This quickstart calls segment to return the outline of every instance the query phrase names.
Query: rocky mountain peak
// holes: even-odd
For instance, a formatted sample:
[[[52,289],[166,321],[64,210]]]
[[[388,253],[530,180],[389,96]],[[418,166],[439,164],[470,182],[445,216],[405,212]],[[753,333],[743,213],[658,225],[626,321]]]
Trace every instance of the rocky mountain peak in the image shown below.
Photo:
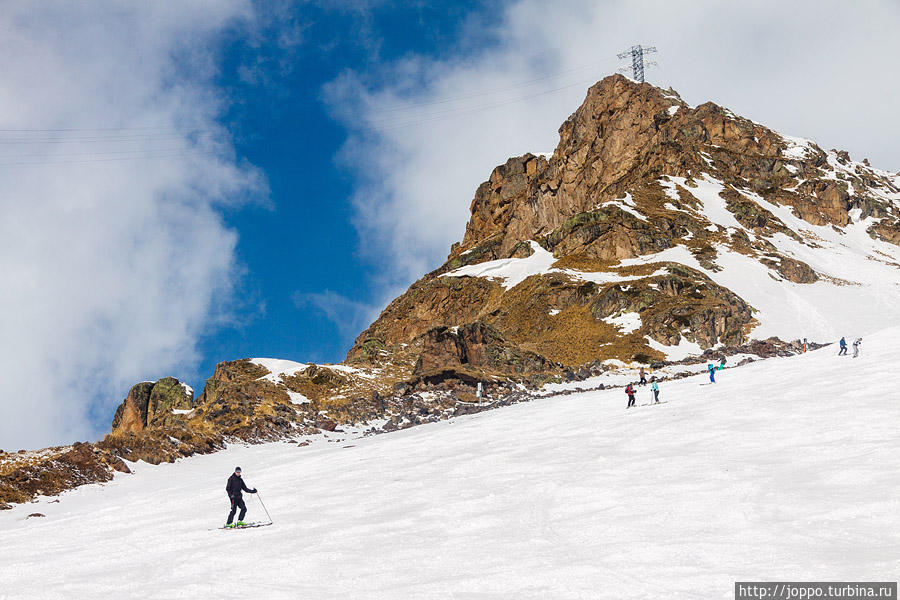
[[[452,247],[446,263],[410,287],[359,339],[347,358],[364,361],[370,349],[411,342],[433,327],[454,327],[477,321],[494,327],[504,339],[562,366],[599,359],[658,360],[683,353],[669,348],[699,351],[722,344],[742,344],[763,334],[785,337],[828,331],[827,319],[838,320],[841,311],[830,306],[829,317],[811,321],[820,287],[795,292],[788,285],[835,285],[834,297],[851,297],[860,271],[849,264],[877,265],[875,278],[895,278],[900,211],[900,177],[852,160],[846,152],[826,151],[807,140],[785,136],[711,102],[691,107],[674,92],[614,75],[591,86],[582,105],[559,127],[560,141],[552,155],[524,154],[499,165],[476,191],[463,240]],[[835,262],[848,236],[854,240],[856,256]],[[795,310],[797,318],[785,317],[786,307],[767,298],[784,298]],[[616,324],[623,319],[637,324],[627,328]]]
[[[513,158],[497,168],[478,189],[471,206],[471,216],[462,243],[452,248],[451,258],[491,241],[495,258],[509,257],[520,241],[539,238],[558,228],[569,218],[631,193],[651,191],[653,184],[670,176],[690,181],[706,173],[728,187],[773,197],[774,202],[791,206],[799,217],[814,225],[832,224],[845,227],[851,221],[850,210],[857,206],[865,214],[897,214],[879,203],[879,197],[860,193],[873,186],[896,194],[896,177],[850,160],[846,152],[826,152],[808,141],[786,137],[710,102],[692,109],[676,93],[614,75],[591,87],[582,105],[560,126],[560,142],[551,157],[529,155]],[[619,240],[609,258],[631,258],[643,252]],[[896,218],[875,226],[874,234],[896,241]],[[752,214],[741,214],[749,220],[775,222],[751,207]],[[655,209],[666,205],[666,195],[657,187]]]
[[[611,75],[590,88],[581,106],[560,126],[560,142],[551,155],[524,154],[496,167],[476,190],[464,238],[452,246],[446,262],[411,285],[356,340],[343,365],[319,365],[274,359],[242,359],[219,363],[196,403],[192,392],[172,377],[136,385],[115,413],[112,433],[96,444],[0,454],[0,505],[106,478],[114,469],[128,470],[122,459],[156,463],[217,450],[232,440],[257,441],[294,439],[346,425],[379,422],[378,431],[388,431],[518,401],[547,382],[591,376],[642,365],[670,369],[723,354],[766,356],[798,349],[800,338],[827,343],[850,331],[865,333],[876,313],[881,320],[900,320],[900,177],[803,139],[785,136],[710,102],[692,108],[674,92]]]

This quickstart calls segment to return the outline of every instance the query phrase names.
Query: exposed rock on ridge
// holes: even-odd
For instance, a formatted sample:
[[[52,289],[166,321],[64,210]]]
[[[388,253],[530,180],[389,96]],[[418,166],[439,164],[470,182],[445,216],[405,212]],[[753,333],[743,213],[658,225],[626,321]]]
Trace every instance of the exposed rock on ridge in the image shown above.
[[[125,400],[117,410],[112,423],[112,432],[120,432],[129,431],[138,433],[148,426],[168,424],[175,415],[174,410],[189,410],[193,408],[193,390],[182,384],[176,378],[168,377],[154,382],[143,382],[133,386]]]
[[[378,431],[390,431],[526,399],[529,391],[552,379],[581,379],[604,372],[611,361],[657,365],[684,346],[708,358],[715,352],[769,355],[796,351],[798,345],[758,335],[760,310],[717,276],[740,258],[762,269],[766,283],[789,286],[856,285],[832,276],[810,257],[823,245],[821,226],[843,237],[852,227],[892,246],[900,243],[900,178],[802,140],[787,137],[711,103],[689,108],[675,93],[613,75],[591,87],[583,104],[559,127],[560,141],[551,158],[530,154],[510,159],[477,188],[463,240],[453,245],[445,263],[413,284],[357,338],[343,365],[316,365],[248,358],[219,364],[195,403],[190,391],[173,377],[135,385],[114,415],[112,432],[98,443],[0,455],[0,507],[94,481],[107,481],[115,470],[128,471],[124,460],[158,463],[219,449],[227,442],[296,439],[353,424],[378,422]],[[900,256],[884,246],[864,259],[900,268]],[[478,384],[483,386],[485,398],[475,398]]]
[[[446,263],[417,282],[390,304],[348,353],[348,362],[366,364],[370,348],[388,349],[409,342],[432,326],[453,327],[481,321],[518,346],[568,366],[598,358],[657,360],[664,357],[650,344],[680,345],[682,338],[703,348],[745,343],[756,324],[751,305],[697,268],[716,273],[724,250],[748,256],[769,268],[772,279],[806,285],[820,280],[818,272],[802,260],[781,251],[772,241],[778,234],[815,248],[815,235],[803,237],[772,212],[782,206],[810,225],[842,227],[873,215],[880,219],[869,228],[869,235],[894,244],[900,236],[900,178],[850,160],[846,153],[826,152],[809,142],[786,137],[710,102],[691,109],[675,93],[612,75],[590,88],[583,104],[560,128],[560,142],[550,158],[527,154],[498,166],[476,192],[463,241],[454,245]],[[505,259],[529,257],[529,240],[535,241],[557,261],[508,289],[491,276]],[[626,333],[606,323],[624,313],[640,314],[641,324],[638,330]],[[641,258],[680,248],[688,250],[691,261],[652,263]],[[711,213],[710,200],[723,206]]]

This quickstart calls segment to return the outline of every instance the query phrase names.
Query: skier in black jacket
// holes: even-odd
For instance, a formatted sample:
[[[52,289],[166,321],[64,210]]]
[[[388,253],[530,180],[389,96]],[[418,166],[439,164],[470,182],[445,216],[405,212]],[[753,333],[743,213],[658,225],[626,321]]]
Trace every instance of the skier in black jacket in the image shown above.
[[[241,467],[236,467],[234,472],[229,478],[226,487],[226,491],[231,503],[231,509],[227,521],[226,528],[238,527],[246,525],[243,521],[246,514],[247,508],[242,498],[242,490],[251,493],[257,493],[256,489],[248,489],[241,477]],[[240,511],[237,522],[233,525],[232,522],[238,507]]]

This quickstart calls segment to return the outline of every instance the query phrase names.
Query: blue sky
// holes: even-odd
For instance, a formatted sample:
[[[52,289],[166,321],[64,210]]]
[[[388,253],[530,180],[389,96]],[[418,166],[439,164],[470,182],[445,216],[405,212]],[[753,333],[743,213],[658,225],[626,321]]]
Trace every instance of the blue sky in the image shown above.
[[[200,374],[211,374],[217,361],[249,356],[286,357],[321,362],[341,362],[362,322],[346,303],[349,299],[364,305],[382,300],[371,273],[382,267],[384,258],[361,252],[351,201],[355,172],[335,159],[348,137],[344,125],[331,117],[331,109],[323,98],[323,87],[349,69],[377,80],[380,66],[409,54],[435,55],[458,50],[457,34],[470,20],[479,3],[429,2],[395,6],[329,8],[307,6],[291,15],[296,21],[288,26],[298,37],[286,46],[281,41],[286,25],[282,22],[265,27],[260,38],[249,40],[241,33],[227,44],[219,83],[233,103],[223,121],[234,134],[236,153],[261,169],[269,180],[270,196],[267,205],[246,207],[226,213],[226,223],[239,233],[238,258],[245,269],[240,296],[240,316],[236,326],[221,328],[203,341]],[[349,327],[342,326],[345,319],[357,319]]]
[[[0,448],[32,447],[101,437],[131,384],[173,374],[200,390],[218,362],[249,356],[323,362],[341,361],[354,338],[392,298],[441,261],[464,230],[472,195],[494,166],[525,152],[553,151],[559,126],[580,103],[588,86],[622,66],[615,54],[635,43],[656,45],[658,65],[647,71],[648,82],[675,89],[692,105],[712,100],[787,134],[806,137],[893,171],[900,169],[896,148],[900,124],[894,104],[900,90],[891,60],[900,53],[900,6],[894,0],[872,0],[865,12],[838,0],[673,3],[667,0],[507,0],[500,2],[391,2],[384,0],[302,0],[118,3],[96,0],[65,4],[9,0],[0,16],[0,260],[5,287],[0,299]]]

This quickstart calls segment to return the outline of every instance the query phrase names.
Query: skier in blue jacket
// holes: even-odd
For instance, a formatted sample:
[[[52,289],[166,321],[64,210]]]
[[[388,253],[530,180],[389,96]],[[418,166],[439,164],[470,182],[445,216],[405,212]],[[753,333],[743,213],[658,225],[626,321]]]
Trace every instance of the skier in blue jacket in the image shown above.
[[[708,368],[710,380],[711,383],[715,383],[715,366],[713,363],[709,363]]]
[[[845,339],[846,338],[842,337],[839,342],[840,348],[838,355],[846,355],[848,350],[847,344]]]

